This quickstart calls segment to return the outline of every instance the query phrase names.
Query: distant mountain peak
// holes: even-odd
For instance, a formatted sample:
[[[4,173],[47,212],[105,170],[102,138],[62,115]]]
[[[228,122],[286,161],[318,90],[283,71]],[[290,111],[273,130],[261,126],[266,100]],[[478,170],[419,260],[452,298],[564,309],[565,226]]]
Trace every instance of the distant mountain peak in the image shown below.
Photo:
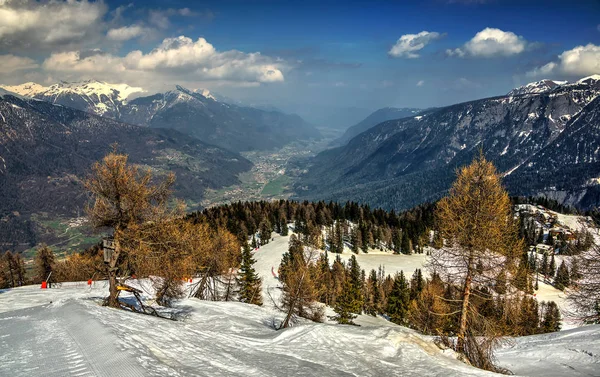
[[[121,101],[125,101],[131,94],[145,92],[144,88],[136,87],[132,87],[124,83],[109,83],[93,79],[88,80],[72,82],[61,81],[48,87],[43,86],[34,82],[28,82],[23,84],[11,86],[4,85],[0,87],[8,91],[24,96],[41,99],[47,99],[43,97],[54,97],[68,95],[76,95],[84,97],[90,97],[94,96],[99,98],[103,95],[109,98]]]
[[[600,74],[595,74],[588,76],[577,81],[577,83],[592,83],[598,81],[600,81]]]
[[[202,96],[207,99],[211,99],[217,102],[217,98],[207,89],[200,88],[192,90],[183,87],[179,85],[176,85],[176,87],[177,91],[182,92],[189,95],[197,94]]]
[[[48,88],[34,82],[28,82],[18,85],[11,86],[7,85],[1,85],[0,88],[2,88],[9,92],[11,92],[23,96],[28,97],[32,97],[39,93],[45,92]]]
[[[546,79],[544,79],[539,81],[526,84],[510,91],[507,95],[510,96],[529,94],[539,94],[547,92],[552,90],[559,86],[567,84],[567,81],[561,81]]]

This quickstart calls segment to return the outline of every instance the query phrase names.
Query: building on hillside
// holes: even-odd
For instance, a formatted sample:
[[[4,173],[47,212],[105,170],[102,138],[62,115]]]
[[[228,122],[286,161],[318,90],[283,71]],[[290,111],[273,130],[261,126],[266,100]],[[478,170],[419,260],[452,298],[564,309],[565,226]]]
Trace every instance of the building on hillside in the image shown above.
[[[538,244],[530,247],[530,250],[532,250],[539,254],[544,254],[551,255],[553,252],[553,248],[552,246],[541,243]]]

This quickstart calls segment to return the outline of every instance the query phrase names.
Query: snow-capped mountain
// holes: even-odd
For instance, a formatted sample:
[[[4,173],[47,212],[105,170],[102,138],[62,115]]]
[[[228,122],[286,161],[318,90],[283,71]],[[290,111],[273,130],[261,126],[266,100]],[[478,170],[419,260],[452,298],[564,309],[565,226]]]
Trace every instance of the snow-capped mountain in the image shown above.
[[[292,141],[300,139],[319,138],[320,134],[316,128],[306,122],[300,116],[287,114],[276,111],[269,111],[226,103],[216,100],[220,98],[206,90],[190,90],[181,86],[176,86],[174,90],[145,97],[140,97],[130,101],[127,105],[122,107],[119,119],[128,123],[160,128],[173,128],[209,143],[235,151],[242,151],[258,149],[269,149],[282,146]]]
[[[600,199],[583,199],[582,183],[600,177],[591,164],[599,163],[592,149],[578,158],[570,158],[579,154],[584,145],[570,137],[568,143],[558,143],[559,139],[578,129],[588,129],[586,145],[594,145],[596,139],[600,139],[593,127],[600,103],[597,99],[600,94],[600,76],[591,76],[572,83],[558,84],[549,90],[483,99],[425,111],[414,117],[384,122],[355,137],[344,147],[324,152],[313,160],[298,189],[304,189],[299,197],[311,199],[353,200],[367,202],[373,205],[401,209],[441,197],[454,178],[454,170],[470,161],[481,147],[506,177],[507,187],[512,194],[547,194],[560,189],[562,199],[568,199],[570,204],[594,205],[600,203]],[[543,178],[526,169],[528,165],[538,160],[540,152],[552,150],[554,164],[546,169]],[[576,165],[578,170],[567,180],[563,179]],[[532,89],[541,87],[535,83],[525,87]],[[558,161],[570,161],[568,167]],[[585,186],[588,194],[595,190]]]
[[[520,87],[514,89],[507,93],[507,96],[512,96],[528,94],[539,94],[544,93],[550,91],[559,86],[567,83],[567,81],[557,81],[545,79],[540,81],[529,83]]]
[[[96,80],[88,80],[79,82],[62,82],[46,87],[40,85],[32,82],[14,86],[3,86],[4,89],[16,93],[20,95],[70,107],[80,110],[111,118],[118,119],[121,107],[126,105],[126,100],[131,94],[143,92],[143,89],[138,87],[131,87],[126,84],[113,84]]]
[[[143,88],[131,87],[125,84],[112,84],[94,80],[72,83],[63,82],[47,87],[34,83],[0,87],[15,94],[69,107],[131,124],[159,128],[174,128],[206,142],[237,151],[280,147],[294,140],[320,137],[320,133],[311,125],[298,116],[231,104],[222,101],[220,96],[205,89],[191,90],[177,85],[173,90],[130,100],[130,95],[144,92]]]

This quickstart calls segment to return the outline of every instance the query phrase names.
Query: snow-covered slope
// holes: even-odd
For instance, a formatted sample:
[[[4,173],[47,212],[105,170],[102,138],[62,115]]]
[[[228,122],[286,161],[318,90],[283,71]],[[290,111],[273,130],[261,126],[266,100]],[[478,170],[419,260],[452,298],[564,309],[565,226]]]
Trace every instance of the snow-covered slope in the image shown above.
[[[600,325],[582,327],[570,330],[539,335],[515,338],[496,353],[500,365],[519,375],[552,377],[573,376],[571,377],[596,376],[600,375]]]
[[[440,350],[430,338],[376,317],[359,316],[356,321],[361,327],[303,321],[295,327],[279,331],[272,330],[272,322],[283,317],[268,300],[269,292],[276,296],[278,283],[271,271],[277,271],[282,253],[287,250],[289,237],[275,236],[273,241],[255,252],[257,272],[262,276],[266,304],[262,307],[233,302],[211,302],[189,299],[181,300],[175,308],[182,316],[181,321],[171,321],[107,308],[99,306],[100,298],[108,293],[106,283],[98,281],[90,289],[83,283],[65,283],[59,288],[44,290],[32,286],[0,291],[0,375],[21,376],[58,376],[69,375],[92,376],[293,376],[491,376],[495,374],[473,368],[456,360],[450,352]],[[599,360],[600,326],[571,331],[516,339],[514,345],[506,347],[499,352],[500,365],[529,376],[592,375]],[[396,264],[389,259],[388,271],[402,269],[408,274],[416,265],[407,259],[397,256]],[[135,283],[147,293],[152,290],[144,281]],[[389,256],[372,254],[373,264],[377,258]]]

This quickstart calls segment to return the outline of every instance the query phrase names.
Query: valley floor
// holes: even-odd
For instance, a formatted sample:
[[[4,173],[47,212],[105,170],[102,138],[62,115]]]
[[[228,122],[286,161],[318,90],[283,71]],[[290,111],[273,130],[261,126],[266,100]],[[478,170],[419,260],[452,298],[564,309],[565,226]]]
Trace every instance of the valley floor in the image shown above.
[[[286,251],[289,237],[276,236],[272,242],[255,252],[257,270],[263,279],[265,305],[261,307],[234,302],[211,302],[184,298],[175,307],[182,320],[174,321],[101,307],[101,298],[107,294],[106,282],[98,281],[90,288],[83,283],[67,283],[45,291],[34,285],[0,292],[0,376],[277,376],[484,376],[493,374],[473,368],[455,359],[452,352],[440,350],[430,338],[377,317],[361,316],[356,320],[360,327],[337,325],[330,321],[320,324],[304,321],[289,329],[276,331],[271,326],[283,317],[272,305],[270,297],[278,297],[278,282],[275,276],[282,253]],[[519,375],[540,376],[587,376],[600,375],[600,325],[549,334],[515,339],[498,352],[499,363]],[[401,269],[410,275],[423,261],[423,256],[399,256],[370,254],[360,256],[359,262],[366,268],[386,263],[386,272],[391,273]],[[149,284],[137,282],[142,289],[150,293]]]

